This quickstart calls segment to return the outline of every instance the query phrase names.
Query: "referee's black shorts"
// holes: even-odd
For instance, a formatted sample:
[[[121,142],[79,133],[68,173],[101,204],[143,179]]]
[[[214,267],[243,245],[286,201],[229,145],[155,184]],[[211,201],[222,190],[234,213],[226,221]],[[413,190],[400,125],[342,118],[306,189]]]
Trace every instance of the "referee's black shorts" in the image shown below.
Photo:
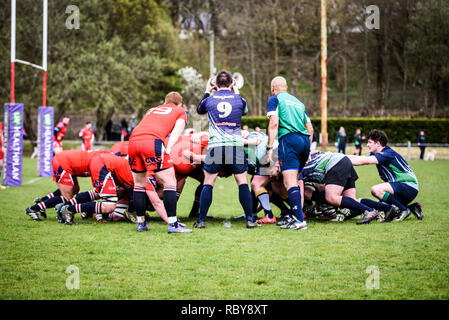
[[[355,188],[355,181],[359,178],[351,162],[348,157],[344,157],[332,168],[328,171],[325,177],[325,185],[333,184],[334,185],[338,185],[344,187],[344,190]]]

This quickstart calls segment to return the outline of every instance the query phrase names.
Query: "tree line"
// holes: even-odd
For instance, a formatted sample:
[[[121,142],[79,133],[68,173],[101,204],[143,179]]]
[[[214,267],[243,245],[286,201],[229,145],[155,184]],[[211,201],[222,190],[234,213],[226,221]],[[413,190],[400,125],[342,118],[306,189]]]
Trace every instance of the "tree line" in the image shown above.
[[[210,37],[213,32],[215,47],[215,65],[217,70],[224,68],[244,74],[245,84],[240,93],[248,100],[250,115],[265,115],[266,102],[270,94],[270,80],[276,75],[283,75],[288,79],[290,91],[304,102],[311,116],[320,116],[320,0],[226,0],[84,0],[78,4],[80,27],[76,29],[67,28],[67,7],[74,4],[69,0],[49,0],[48,68],[48,104],[55,107],[56,119],[67,113],[95,113],[99,138],[107,121],[117,113],[137,113],[140,117],[146,109],[161,102],[169,90],[183,91],[189,104],[195,104],[198,94],[194,94],[179,70],[191,66],[202,76],[200,83],[209,77],[209,51]],[[329,116],[352,117],[449,117],[449,5],[443,0],[327,0],[328,68]],[[42,52],[42,2],[33,0],[19,0],[17,4],[17,58],[39,64]],[[25,128],[33,139],[36,125],[31,120],[41,100],[42,85],[41,72],[22,65],[16,65],[16,101],[25,102]],[[3,22],[0,26],[1,48],[0,66],[3,76],[0,94],[4,102],[9,101],[10,1],[1,1],[0,14]],[[370,4],[379,7],[379,29],[369,29],[366,24],[369,14],[365,10]]]

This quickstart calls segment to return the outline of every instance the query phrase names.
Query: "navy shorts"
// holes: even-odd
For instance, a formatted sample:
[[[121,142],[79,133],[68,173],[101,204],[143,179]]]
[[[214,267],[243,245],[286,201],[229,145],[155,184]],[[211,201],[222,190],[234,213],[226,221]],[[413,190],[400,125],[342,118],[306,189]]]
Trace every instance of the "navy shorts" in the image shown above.
[[[394,197],[402,204],[406,206],[407,205],[415,199],[418,193],[418,190],[404,183],[396,182],[390,182],[391,187],[394,191]]]
[[[244,151],[244,147],[228,146],[221,146],[219,147],[214,147],[207,150],[206,158],[203,167],[205,171],[211,174],[215,174],[219,172],[228,170],[234,174],[240,174],[248,171],[248,161]]]
[[[278,154],[281,171],[290,170],[294,169],[300,172],[304,167],[308,159],[310,151],[310,141],[309,136],[297,133],[290,133],[283,136],[279,141]]]

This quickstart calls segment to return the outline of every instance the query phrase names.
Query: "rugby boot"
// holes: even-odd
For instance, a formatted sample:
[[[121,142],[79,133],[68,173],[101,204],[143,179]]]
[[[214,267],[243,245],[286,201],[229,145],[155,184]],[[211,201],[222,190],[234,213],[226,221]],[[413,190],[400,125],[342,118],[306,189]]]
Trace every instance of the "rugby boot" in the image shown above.
[[[407,207],[410,209],[410,210],[415,216],[418,220],[423,220],[422,204],[420,202],[416,202]]]
[[[259,224],[272,224],[277,222],[276,218],[274,215],[273,218],[269,218],[268,214],[267,216],[266,214],[264,217],[258,220],[255,221]]]
[[[25,209],[26,213],[26,214],[30,216],[34,221],[43,221],[40,218],[39,213],[40,212],[36,211],[33,210],[29,207]]]
[[[366,210],[364,213],[364,218],[360,221],[356,223],[359,225],[364,224],[368,224],[373,220],[377,218],[379,214],[376,210],[370,211]]]
[[[400,211],[399,218],[395,219],[395,221],[402,221],[409,217],[411,215],[411,211],[407,208],[407,210],[405,210],[401,212]]]
[[[386,212],[385,211],[385,216],[383,221],[381,222],[385,223],[393,221],[393,220],[396,216],[397,218],[400,211],[398,207],[394,205],[391,205],[391,209]]]

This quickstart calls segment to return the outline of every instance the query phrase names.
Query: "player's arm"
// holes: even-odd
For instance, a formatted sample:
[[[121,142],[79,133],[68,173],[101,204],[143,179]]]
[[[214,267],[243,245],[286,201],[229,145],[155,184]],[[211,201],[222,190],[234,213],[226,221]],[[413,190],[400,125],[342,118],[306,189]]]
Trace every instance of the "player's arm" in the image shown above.
[[[207,113],[206,104],[207,103],[205,103],[208,97],[210,96],[213,89],[217,87],[215,86],[211,86],[211,84],[210,84],[212,79],[209,79],[207,82],[206,89],[205,93],[203,97],[199,103],[197,107],[197,110],[198,114],[205,114]]]
[[[192,161],[195,163],[202,163],[205,161],[206,155],[201,154],[197,154],[187,149],[183,151],[183,155],[187,160]]]
[[[149,191],[147,190],[146,192],[153,207],[158,214],[164,222],[169,223],[168,220],[166,210],[163,203],[160,199],[156,191]]]
[[[314,132],[312,123],[307,113],[306,114],[306,121],[305,125],[306,129],[310,136],[309,135],[310,142],[312,145],[313,137]]]
[[[244,145],[258,145],[260,143],[261,139],[259,138],[255,138],[251,139],[243,139],[243,141]]]
[[[176,122],[174,127],[170,135],[170,136],[166,149],[168,154],[171,150],[174,145],[178,140],[180,136],[184,130],[186,124],[186,120],[184,119],[178,119]]]
[[[242,115],[247,115],[248,111],[247,103],[245,99],[241,97],[243,104]]]
[[[347,155],[347,156],[351,161],[354,166],[363,165],[375,164],[379,164],[379,163],[378,159],[374,156],[363,156],[351,155]]]

